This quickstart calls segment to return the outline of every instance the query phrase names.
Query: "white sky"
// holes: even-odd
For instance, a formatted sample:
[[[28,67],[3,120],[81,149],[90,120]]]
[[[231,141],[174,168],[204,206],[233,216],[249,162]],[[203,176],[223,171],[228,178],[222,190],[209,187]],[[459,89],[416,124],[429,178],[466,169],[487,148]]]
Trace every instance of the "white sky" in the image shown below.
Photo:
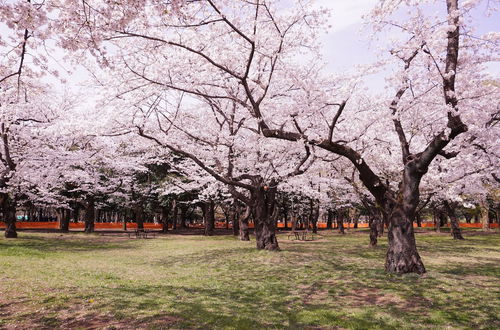
[[[367,64],[373,61],[377,55],[373,47],[369,47],[368,36],[360,33],[362,26],[362,16],[371,10],[378,0],[316,0],[318,5],[332,10],[332,16],[329,22],[332,28],[328,34],[322,36],[324,58],[328,64],[327,69],[331,72],[335,72],[352,69],[353,66],[359,64]],[[497,17],[492,17],[488,19],[481,17],[478,19],[479,25],[478,33],[483,33],[489,31],[500,31],[500,16],[497,12]],[[73,85],[80,85],[88,76],[83,68],[76,68],[73,74],[67,78],[68,82],[64,88],[74,89]],[[366,83],[371,90],[377,92],[382,92],[384,83],[383,74],[379,74],[371,77],[367,77]],[[500,73],[500,64],[491,65],[491,70],[496,73]],[[0,33],[6,28],[0,22]],[[487,5],[489,1],[485,1],[483,7]],[[54,57],[59,57],[57,53]],[[65,67],[70,65],[63,64]]]

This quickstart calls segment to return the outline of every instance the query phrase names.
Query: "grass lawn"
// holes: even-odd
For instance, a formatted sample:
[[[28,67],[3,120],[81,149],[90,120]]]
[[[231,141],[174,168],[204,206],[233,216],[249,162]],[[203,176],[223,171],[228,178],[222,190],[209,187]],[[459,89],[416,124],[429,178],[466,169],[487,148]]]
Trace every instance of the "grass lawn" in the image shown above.
[[[464,241],[453,241],[449,234],[417,233],[417,243],[428,272],[424,277],[387,275],[383,269],[387,240],[382,238],[377,249],[369,249],[367,232],[351,232],[344,236],[326,231],[321,233],[322,239],[312,242],[287,241],[287,234],[279,236],[281,252],[256,251],[254,242],[241,242],[230,236],[203,237],[191,235],[168,235],[146,240],[114,236],[21,232],[19,239],[0,239],[0,328],[38,329],[43,328],[117,328],[121,329],[152,328],[216,328],[239,329],[285,328],[419,329],[438,328],[500,328],[500,233],[480,235],[476,232],[466,232]]]

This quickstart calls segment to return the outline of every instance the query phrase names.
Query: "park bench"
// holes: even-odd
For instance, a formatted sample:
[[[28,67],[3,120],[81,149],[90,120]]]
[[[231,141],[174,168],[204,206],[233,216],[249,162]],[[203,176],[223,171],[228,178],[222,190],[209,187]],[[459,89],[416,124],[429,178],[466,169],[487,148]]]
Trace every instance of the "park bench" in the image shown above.
[[[294,231],[290,234],[288,235],[288,239],[291,240],[310,241],[314,240],[315,238],[314,234],[305,230],[303,231]]]
[[[149,234],[150,238],[152,235],[153,239],[155,236],[155,232],[150,230],[144,229],[135,229],[134,231],[128,232],[128,235],[130,239],[132,235],[135,235],[136,238],[143,238],[147,239]]]

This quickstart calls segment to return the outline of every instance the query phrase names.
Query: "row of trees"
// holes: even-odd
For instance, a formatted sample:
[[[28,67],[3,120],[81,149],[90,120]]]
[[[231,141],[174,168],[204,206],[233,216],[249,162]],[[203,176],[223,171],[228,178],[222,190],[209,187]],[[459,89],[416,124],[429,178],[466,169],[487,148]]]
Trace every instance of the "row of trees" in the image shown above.
[[[477,35],[471,17],[481,1],[381,1],[366,18],[368,28],[372,29],[383,52],[376,64],[348,73],[327,74],[317,39],[327,24],[328,11],[314,7],[310,1],[239,1],[217,0],[160,2],[151,0],[114,2],[49,0],[2,4],[1,15],[10,33],[0,41],[4,58],[0,68],[2,120],[3,168],[0,182],[2,210],[8,224],[5,236],[14,236],[15,205],[24,198],[34,203],[58,203],[65,209],[74,209],[70,202],[77,193],[87,207],[88,222],[95,217],[92,211],[102,196],[133,210],[144,209],[143,195],[161,201],[172,189],[197,190],[208,218],[213,212],[213,200],[220,195],[241,202],[244,216],[253,218],[258,249],[279,250],[276,227],[278,191],[299,195],[309,204],[313,220],[323,204],[335,210],[349,203],[359,203],[371,211],[371,218],[388,224],[389,247],[384,268],[393,273],[426,272],[417,250],[412,224],[420,210],[431,201],[441,201],[450,215],[458,204],[475,203],[485,208],[487,195],[494,196],[498,190],[498,81],[487,73],[485,65],[492,61],[499,45],[496,33]],[[66,49],[69,58],[88,65],[98,86],[100,101],[81,112],[67,97],[47,97],[52,89],[41,82],[50,69],[44,50],[52,45]],[[362,86],[365,75],[379,69],[388,76],[388,94],[374,95]],[[154,181],[149,178],[158,174],[151,166],[167,167]]]

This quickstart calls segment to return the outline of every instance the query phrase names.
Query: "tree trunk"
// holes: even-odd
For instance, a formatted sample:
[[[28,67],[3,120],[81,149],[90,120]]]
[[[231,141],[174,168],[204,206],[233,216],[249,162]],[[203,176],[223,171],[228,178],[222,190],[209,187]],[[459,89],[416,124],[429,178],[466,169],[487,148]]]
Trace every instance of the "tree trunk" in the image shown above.
[[[126,231],[127,231],[128,214],[128,213],[130,213],[126,210],[123,214],[123,230]]]
[[[180,211],[180,227],[183,228],[187,228],[186,222],[187,212],[189,207],[188,205],[183,203],[179,205]],[[211,236],[210,234],[209,236]]]
[[[239,224],[240,224],[239,219],[241,215],[240,212],[240,208],[237,203],[238,202],[234,201],[234,211],[232,214],[232,226],[233,236],[238,236],[239,234],[240,227]]]
[[[234,211],[234,206],[229,204],[228,203],[227,207],[223,207],[221,204],[221,209],[223,210],[225,218],[225,226],[226,230],[229,230],[229,224],[231,220],[232,216],[232,214]]]
[[[85,219],[84,217],[85,225],[85,230],[84,228],[85,233],[90,233],[94,232],[95,211],[95,203],[94,196],[90,194],[87,198],[85,208]]]
[[[210,202],[204,202],[202,208],[203,208],[204,222],[205,227],[204,230],[204,235],[207,236],[211,236],[214,234],[215,216],[215,205],[213,201],[208,201]]]
[[[439,210],[434,210],[434,220],[435,230],[436,232],[440,232],[441,224],[442,223],[441,216],[442,212]]]
[[[399,191],[393,196],[390,199],[384,207],[385,212],[389,215],[388,244],[389,245],[386,257],[385,268],[387,272],[399,274],[412,273],[422,274],[426,272],[424,265],[417,251],[413,226],[413,221],[417,207],[419,203],[419,187],[421,175],[413,168],[405,168],[403,175],[403,182],[401,182]],[[408,167],[412,165],[408,163]]]
[[[332,225],[333,221],[334,213],[333,211],[329,209],[328,212],[327,223],[326,225],[327,229],[332,229]]]
[[[60,209],[58,213],[59,217],[59,226],[60,230],[64,232],[68,232],[69,230],[69,226],[71,214],[71,210],[67,209]]]
[[[369,238],[370,236],[370,242],[369,246],[372,247],[372,248],[377,246],[378,240],[378,222],[379,220],[374,216],[370,216],[369,219],[369,223],[370,233]]]
[[[444,205],[447,211],[451,224],[451,233],[454,239],[458,239],[462,240],[464,239],[461,233],[460,227],[459,225],[459,221],[456,215],[455,208],[456,208],[456,204],[450,204],[449,202],[445,201],[444,200]]]
[[[317,223],[319,218],[319,214],[320,210],[319,209],[319,201],[314,202],[311,198],[311,208],[310,219],[309,219],[312,224],[313,233],[317,233]]]
[[[345,230],[343,220],[344,220],[343,218],[344,212],[343,212],[339,214],[337,218],[337,223],[338,229],[340,234],[345,234]]]
[[[243,215],[239,219],[239,236],[241,241],[250,241],[249,232],[249,225],[248,227],[249,220],[251,216],[251,207],[247,206]]]
[[[489,206],[487,201],[485,200],[480,202],[480,220],[482,224],[482,230],[485,231],[489,231]]]
[[[74,219],[74,223],[77,223],[81,215],[80,209],[81,211],[81,206],[80,204],[76,204],[74,208],[74,213],[73,211]]]
[[[161,209],[162,212],[161,215],[162,233],[166,233],[168,232],[168,228],[169,220],[168,222],[169,214],[169,207],[167,206],[163,206]]]
[[[288,208],[286,204],[286,202],[284,202],[283,205],[283,212],[284,228],[286,231],[288,228],[288,222],[289,212]]]
[[[296,212],[292,212],[292,220],[291,218],[292,222],[292,232],[295,232],[297,228],[297,217],[295,213]]]
[[[145,216],[144,210],[142,207],[142,205],[140,205],[136,208],[135,215],[135,220],[137,224],[137,229],[142,230],[144,229],[144,220]]]
[[[275,201],[277,186],[276,182],[271,182],[269,186],[265,185],[259,187],[252,192],[253,208],[252,212],[253,216],[256,239],[257,247],[258,249],[273,250],[280,250],[276,236],[276,221],[275,217],[276,209]]]
[[[384,233],[385,225],[387,222],[388,224],[388,220],[385,213],[379,210],[378,210],[377,214],[378,218],[377,224],[378,228],[377,229],[378,233],[378,237],[382,237]]]
[[[422,227],[422,220],[420,212],[417,212],[415,216],[415,217],[417,224],[418,227]]]
[[[4,220],[6,226],[4,234],[5,238],[17,238],[16,219],[17,221],[16,214],[16,207],[14,202],[7,193],[1,193],[0,195],[2,211]]]
[[[389,272],[398,274],[413,273],[422,274],[426,272],[425,268],[417,251],[411,215],[406,212],[405,211],[402,205],[396,205],[393,210],[390,216],[390,220],[388,232],[389,248],[386,257],[385,269]]]
[[[172,225],[172,229],[175,230],[177,229],[178,213],[178,205],[177,200],[174,200],[173,203],[173,208]]]

